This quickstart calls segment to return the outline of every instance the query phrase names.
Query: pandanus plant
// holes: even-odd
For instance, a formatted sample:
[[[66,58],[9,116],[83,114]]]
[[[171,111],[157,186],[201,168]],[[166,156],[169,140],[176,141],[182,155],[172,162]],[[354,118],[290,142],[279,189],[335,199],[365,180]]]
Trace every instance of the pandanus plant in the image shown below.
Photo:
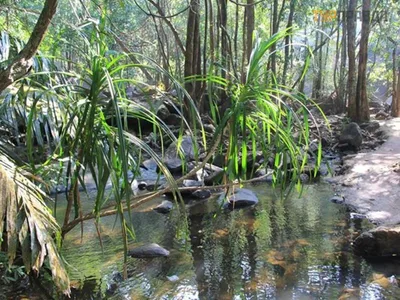
[[[64,71],[50,63],[50,70],[36,69],[32,75],[15,83],[13,91],[3,97],[3,105],[13,108],[19,100],[25,104],[26,142],[28,153],[28,163],[26,167],[33,171],[34,175],[15,167],[14,163],[4,155],[0,157],[1,184],[4,188],[0,200],[0,222],[5,225],[6,237],[4,241],[8,248],[10,263],[14,260],[17,247],[21,248],[26,270],[39,269],[47,255],[55,282],[61,291],[69,292],[68,276],[57,249],[61,236],[85,220],[93,218],[98,222],[102,216],[116,214],[121,225],[126,263],[129,237],[135,237],[131,224],[130,208],[168,190],[178,190],[177,184],[203,166],[221,147],[221,141],[227,141],[225,171],[227,180],[244,179],[248,169],[247,158],[250,154],[254,159],[260,149],[265,157],[273,157],[274,177],[277,183],[285,178],[288,170],[286,162],[290,159],[292,166],[291,178],[295,181],[307,161],[306,151],[309,140],[309,127],[312,117],[304,101],[304,96],[275,82],[267,83],[266,54],[272,45],[284,39],[288,32],[284,31],[276,34],[266,41],[257,40],[249,63],[246,80],[243,84],[238,80],[227,81],[212,74],[200,80],[206,80],[209,89],[222,88],[229,93],[230,107],[217,118],[217,106],[211,104],[211,113],[217,126],[213,140],[207,146],[201,120],[194,102],[178,82],[150,59],[143,57],[147,64],[127,63],[129,55],[108,50],[107,44],[111,39],[106,26],[106,16],[104,11],[98,23],[91,21],[78,32],[84,47],[75,47],[80,59],[70,62],[74,71]],[[173,178],[159,156],[141,138],[128,130],[126,121],[128,117],[145,120],[153,125],[155,133],[173,140],[177,139],[167,126],[150,109],[128,99],[125,92],[127,85],[138,83],[127,75],[142,68],[169,75],[182,103],[190,104],[190,122],[182,115],[182,129],[186,129],[192,134],[195,145],[198,135],[202,138],[206,153],[206,159],[187,175],[177,180]],[[38,185],[45,185],[38,175],[47,176],[56,162],[58,166],[58,178],[65,179],[68,188],[67,207],[60,230]],[[167,180],[168,185],[166,189],[138,197],[132,197],[131,183],[138,173],[143,151],[154,159]],[[97,189],[92,211],[84,215],[80,196],[79,185],[85,188],[85,176],[88,172],[92,175]],[[34,139],[41,145],[47,144],[47,159],[38,166],[33,163]],[[301,134],[297,141],[292,134],[295,129]],[[111,196],[106,189],[108,181],[112,183]],[[321,151],[319,146],[317,157],[317,168],[320,161]],[[180,131],[178,145],[184,131]],[[36,185],[27,179],[27,175],[34,181]],[[40,140],[44,135],[47,141]],[[193,125],[192,131],[188,123]],[[43,121],[40,125],[37,120]]]

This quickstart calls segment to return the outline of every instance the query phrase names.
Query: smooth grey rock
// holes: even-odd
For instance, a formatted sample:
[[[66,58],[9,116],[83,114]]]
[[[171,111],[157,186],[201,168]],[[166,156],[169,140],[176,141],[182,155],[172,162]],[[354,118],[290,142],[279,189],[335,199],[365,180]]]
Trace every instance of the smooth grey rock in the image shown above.
[[[165,165],[171,173],[177,173],[182,172],[183,161],[181,159],[177,158],[168,158],[164,160],[164,163]]]
[[[169,213],[172,209],[173,207],[173,203],[171,201],[165,200],[161,203],[161,204],[154,208],[152,209],[155,211],[159,213],[165,214]]]
[[[148,170],[156,170],[158,166],[154,159],[148,159],[144,161],[143,160],[142,165],[143,167]]]
[[[183,186],[188,187],[195,187],[202,186],[202,182],[195,180],[187,179],[183,181]]]
[[[192,139],[190,136],[184,136],[181,141],[180,146],[182,153],[186,160],[187,161],[193,160],[195,157],[195,153],[193,144]],[[164,156],[170,159],[173,158],[180,158],[179,154],[177,150],[178,141],[174,141],[167,149]]]
[[[258,203],[258,199],[256,195],[253,191],[246,189],[240,188],[236,188],[238,189],[234,189],[234,193],[227,196],[227,201],[223,200],[225,199],[225,193],[222,194],[218,199],[220,202],[225,201],[224,205],[222,206],[226,209],[235,209],[247,207],[252,206]]]
[[[155,243],[151,243],[153,244],[149,244],[132,249],[128,251],[128,255],[135,258],[149,258],[164,257],[168,257],[170,253],[169,251],[159,245]]]
[[[363,139],[361,130],[358,124],[354,122],[352,122],[345,126],[339,138],[339,142],[342,144],[346,144],[350,146],[355,148],[359,148],[361,146]]]
[[[211,194],[210,190],[204,189],[200,189],[195,191],[192,193],[192,196],[198,199],[205,199],[210,197],[211,195]]]
[[[367,232],[362,233],[359,237],[356,238],[353,244],[353,248],[355,253],[364,257],[385,257],[400,256],[400,225],[396,225],[392,227],[386,226],[381,226]]]

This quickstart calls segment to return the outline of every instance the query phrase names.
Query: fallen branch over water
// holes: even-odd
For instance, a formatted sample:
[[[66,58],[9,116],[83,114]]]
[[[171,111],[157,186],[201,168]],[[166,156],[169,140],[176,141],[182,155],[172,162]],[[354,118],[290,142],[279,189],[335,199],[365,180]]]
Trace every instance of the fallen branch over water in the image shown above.
[[[100,213],[96,214],[92,212],[80,217],[73,220],[61,228],[63,237],[77,225],[82,222],[100,217],[114,215],[119,211],[113,207],[115,207],[115,203],[114,203],[102,209]],[[223,189],[242,184],[251,183],[261,181],[271,175],[273,173],[268,173],[259,177],[239,182],[232,182],[225,184],[213,186],[180,187],[174,190],[177,194],[180,199],[181,199],[180,193],[186,191],[210,189]],[[126,201],[123,202],[123,211],[127,211],[135,208],[157,197],[169,192],[174,189],[170,186],[155,192],[150,192],[135,196],[130,199],[131,202],[135,202],[128,206],[126,205]],[[196,172],[205,167],[209,159],[210,159],[218,145],[221,135],[220,135],[211,150],[202,162],[187,174],[176,180],[176,184],[182,183],[183,181],[196,174]]]
[[[113,204],[103,208],[101,212],[96,214],[92,212],[80,217],[73,220],[67,224],[62,227],[62,237],[71,230],[77,225],[81,222],[99,217],[102,217],[116,214],[118,210],[114,208],[116,204]],[[136,207],[149,201],[174,189],[170,186],[168,186],[161,190],[132,197],[129,201],[136,201],[129,206],[126,205],[126,200],[122,204],[124,205],[123,210],[126,211]],[[222,135],[223,134],[219,134],[216,139],[214,144],[207,155],[202,162],[188,173],[175,181],[175,185],[181,183],[185,180],[196,174],[196,172],[203,168],[207,163],[210,159],[219,145]],[[182,191],[186,188],[175,188],[176,191]],[[181,193],[178,193],[179,198]],[[228,183],[225,187],[230,185]]]

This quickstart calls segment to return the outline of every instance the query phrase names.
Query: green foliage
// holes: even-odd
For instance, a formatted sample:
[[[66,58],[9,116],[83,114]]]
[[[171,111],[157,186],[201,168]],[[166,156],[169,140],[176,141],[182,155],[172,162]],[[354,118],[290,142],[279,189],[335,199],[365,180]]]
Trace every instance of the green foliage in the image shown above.
[[[315,105],[302,94],[287,87],[265,79],[268,72],[266,67],[267,55],[272,45],[283,39],[289,32],[281,31],[266,41],[257,40],[251,56],[245,82],[241,83],[239,79],[230,82],[218,77],[208,77],[209,82],[229,91],[229,107],[221,118],[217,131],[227,133],[228,147],[226,157],[227,164],[226,171],[230,180],[240,178],[244,179],[249,172],[254,173],[254,165],[247,165],[250,157],[254,161],[260,149],[264,158],[274,158],[274,179],[276,183],[286,181],[289,176],[294,183],[298,180],[298,176],[302,171],[308,160],[307,153],[309,139],[309,126],[314,120],[306,105]],[[316,169],[319,168],[322,152],[321,146],[319,146],[316,159]],[[212,112],[217,123],[218,106],[212,105]],[[292,134],[297,131],[300,137],[297,141]],[[264,169],[268,166],[268,159],[265,159]]]

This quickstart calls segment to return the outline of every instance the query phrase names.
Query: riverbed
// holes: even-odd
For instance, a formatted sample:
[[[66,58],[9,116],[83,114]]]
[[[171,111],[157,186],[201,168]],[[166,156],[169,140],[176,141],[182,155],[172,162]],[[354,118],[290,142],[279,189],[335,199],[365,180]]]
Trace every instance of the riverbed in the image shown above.
[[[84,234],[82,239],[79,226],[66,236],[62,252],[68,264],[72,282],[75,287],[73,294],[74,299],[400,299],[400,263],[393,260],[389,261],[369,262],[352,254],[351,242],[358,234],[374,226],[364,219],[354,219],[344,206],[329,202],[333,193],[330,185],[319,183],[305,186],[301,194],[295,191],[287,197],[282,197],[281,191],[266,184],[246,186],[257,194],[260,202],[253,207],[231,211],[223,211],[215,198],[201,201],[190,201],[186,204],[176,204],[170,214],[162,215],[152,210],[163,198],[155,199],[131,213],[135,237],[130,243],[131,248],[149,243],[157,243],[172,252],[168,258],[142,259],[129,258],[127,269],[128,279],[122,279],[123,247],[119,222],[114,216],[102,218],[100,225],[102,248],[93,221],[84,222]]]

